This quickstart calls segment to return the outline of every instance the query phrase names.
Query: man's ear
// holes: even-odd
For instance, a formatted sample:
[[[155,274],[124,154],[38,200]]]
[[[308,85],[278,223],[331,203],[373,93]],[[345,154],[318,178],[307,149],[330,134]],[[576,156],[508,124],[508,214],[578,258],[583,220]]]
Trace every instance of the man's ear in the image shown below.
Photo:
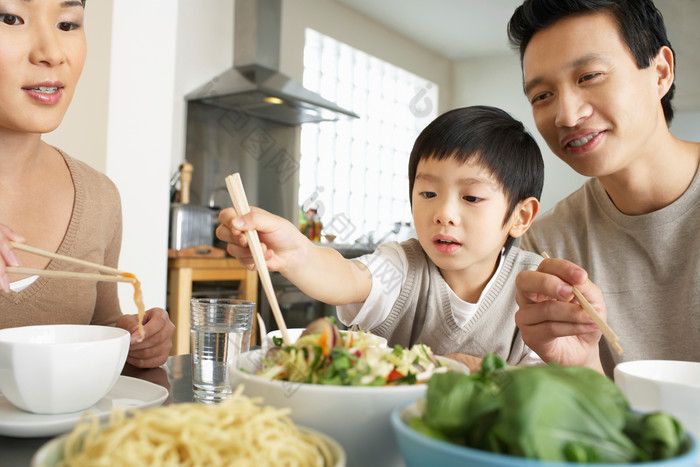
[[[659,99],[663,98],[670,88],[674,81],[674,69],[673,52],[668,46],[662,46],[654,59],[653,65],[654,64],[657,76],[658,77],[657,82],[659,97]]]
[[[517,238],[523,235],[529,228],[539,211],[540,205],[537,199],[533,197],[530,197],[520,202],[516,207],[511,217],[511,226],[509,230],[509,235],[514,238]]]

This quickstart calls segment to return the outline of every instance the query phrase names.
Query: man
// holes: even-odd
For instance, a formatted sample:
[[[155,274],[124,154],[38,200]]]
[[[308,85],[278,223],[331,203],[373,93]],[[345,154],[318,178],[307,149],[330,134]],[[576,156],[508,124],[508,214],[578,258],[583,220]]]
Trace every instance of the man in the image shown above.
[[[615,364],[623,360],[648,359],[700,360],[700,237],[696,232],[700,221],[700,177],[696,176],[700,158],[700,144],[675,139],[667,127],[673,116],[671,105],[674,89],[674,53],[667,38],[663,18],[650,0],[526,0],[515,12],[508,25],[509,40],[520,49],[525,94],[531,104],[536,126],[553,152],[581,175],[594,177],[536,221],[521,243],[521,248],[549,254],[553,259],[543,261],[537,271],[523,271],[518,277],[516,321],[526,343],[546,362],[555,361],[567,365],[585,365],[611,375]],[[571,286],[576,286],[618,334],[624,354],[616,353],[574,298]]]

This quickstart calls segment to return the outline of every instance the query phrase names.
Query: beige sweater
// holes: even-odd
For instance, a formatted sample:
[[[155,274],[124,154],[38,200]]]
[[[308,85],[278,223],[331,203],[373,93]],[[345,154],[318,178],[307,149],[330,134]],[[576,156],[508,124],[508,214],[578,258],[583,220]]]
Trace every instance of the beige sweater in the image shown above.
[[[41,277],[20,292],[0,293],[0,328],[42,324],[114,324],[121,314],[117,293],[117,284],[113,282],[99,282]],[[74,206],[68,229],[57,253],[117,268],[121,243],[122,225],[120,197],[115,185],[105,176],[82,162],[74,159],[61,152],[70,171],[75,189]],[[70,270],[84,272],[97,272],[87,268],[53,260],[46,267],[50,270]]]
[[[668,206],[652,213],[636,216],[625,215],[617,209],[597,179],[588,180],[584,186],[538,218],[521,242],[521,248],[532,251],[547,251],[551,256],[567,259],[586,269],[593,281],[602,291],[607,306],[608,322],[619,337],[624,353],[620,355],[613,351],[604,337],[600,341],[600,355],[606,374],[612,376],[614,367],[618,362],[641,359],[662,359],[700,361],[700,234],[700,175],[696,174],[690,186],[680,198]]]

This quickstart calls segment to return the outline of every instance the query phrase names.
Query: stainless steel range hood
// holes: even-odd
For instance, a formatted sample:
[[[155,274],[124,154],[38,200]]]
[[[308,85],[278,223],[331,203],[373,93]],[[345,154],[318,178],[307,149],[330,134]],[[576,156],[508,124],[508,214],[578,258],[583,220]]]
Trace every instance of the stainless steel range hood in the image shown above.
[[[277,71],[279,67],[280,45],[281,0],[235,0],[234,51],[234,68],[223,73],[186,96],[187,100],[201,102],[219,107],[236,110],[258,118],[270,120],[287,125],[294,125],[347,118],[360,118],[355,113],[342,108],[305,88],[299,83]]]

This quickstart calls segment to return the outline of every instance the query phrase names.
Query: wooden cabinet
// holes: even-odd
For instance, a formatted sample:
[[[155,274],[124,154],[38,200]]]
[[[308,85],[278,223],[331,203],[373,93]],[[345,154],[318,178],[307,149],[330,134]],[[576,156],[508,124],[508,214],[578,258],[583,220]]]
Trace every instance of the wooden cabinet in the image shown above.
[[[186,354],[190,353],[190,300],[192,296],[192,283],[198,281],[239,281],[239,299],[257,302],[258,278],[257,272],[246,269],[234,258],[226,257],[222,258],[212,257],[170,257],[168,261],[168,311],[176,329],[173,339],[172,355]],[[254,317],[251,345],[256,344],[256,334],[257,322]]]

